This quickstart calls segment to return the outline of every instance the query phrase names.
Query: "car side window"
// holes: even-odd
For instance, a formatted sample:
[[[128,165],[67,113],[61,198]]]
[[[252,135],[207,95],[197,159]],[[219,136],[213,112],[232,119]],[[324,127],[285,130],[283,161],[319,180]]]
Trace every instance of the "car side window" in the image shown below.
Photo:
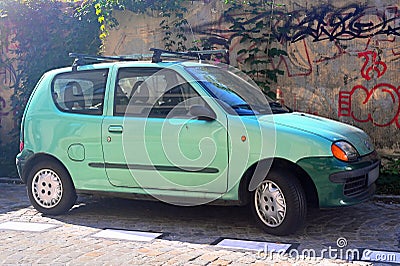
[[[185,82],[170,88],[157,99],[153,105],[150,111],[150,117],[190,117],[189,111],[190,107],[194,105],[205,105],[200,97],[190,84]]]
[[[64,112],[99,115],[103,113],[104,98],[108,73],[108,69],[103,69],[101,70],[79,71],[60,74],[56,76],[52,83],[52,98],[58,109]]]
[[[149,93],[147,85],[143,83],[162,69],[156,68],[121,68],[118,72],[117,78],[114,91],[114,116],[122,116],[126,115],[133,116],[145,116],[145,111],[148,110],[150,105],[148,101],[149,99]]]
[[[115,87],[114,98],[114,116],[120,116],[151,117],[161,118],[178,117],[189,117],[189,110],[192,105],[205,105],[204,101],[188,82],[182,78],[179,74],[172,70],[168,69],[146,68],[123,68],[119,70]]]

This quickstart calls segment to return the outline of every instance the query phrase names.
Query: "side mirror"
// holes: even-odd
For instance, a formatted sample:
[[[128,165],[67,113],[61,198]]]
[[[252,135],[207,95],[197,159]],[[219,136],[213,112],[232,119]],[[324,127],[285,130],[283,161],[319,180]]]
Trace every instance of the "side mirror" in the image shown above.
[[[195,117],[199,120],[212,121],[216,119],[217,118],[216,115],[212,109],[211,111],[211,109],[201,105],[193,105],[192,107],[191,105],[189,112],[191,115]]]

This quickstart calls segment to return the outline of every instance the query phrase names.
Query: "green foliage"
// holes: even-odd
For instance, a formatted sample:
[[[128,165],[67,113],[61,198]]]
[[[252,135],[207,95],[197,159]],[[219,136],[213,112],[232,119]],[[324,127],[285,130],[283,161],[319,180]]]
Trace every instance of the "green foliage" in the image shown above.
[[[248,69],[247,74],[251,76],[262,89],[274,98],[274,94],[271,89],[271,84],[276,83],[279,75],[284,75],[283,71],[273,67],[272,63],[273,58],[287,55],[285,51],[276,48],[273,44],[278,42],[271,33],[274,10],[284,5],[270,1],[266,1],[262,0],[254,1],[223,0],[227,7],[224,16],[230,18],[231,29],[236,31],[238,36],[241,38],[240,43],[251,48],[239,51],[238,54],[245,58],[245,64],[244,69]],[[112,16],[112,9],[125,9],[136,13],[155,14],[163,16],[160,26],[164,33],[163,41],[166,50],[177,51],[204,49],[212,49],[207,40],[199,41],[193,40],[193,47],[187,47],[188,41],[187,36],[188,34],[187,29],[189,25],[185,15],[187,11],[185,7],[191,2],[187,0],[162,0],[158,1],[138,0],[88,0],[82,8],[78,9],[78,14],[83,14],[93,6],[100,25],[101,37],[103,40],[107,35],[107,29],[118,24]],[[261,17],[255,20],[251,23],[243,23],[249,20],[246,16],[250,14],[254,17],[265,11],[271,11],[271,16]],[[277,28],[278,32],[284,30]]]
[[[79,18],[84,18],[92,20],[97,20],[98,24],[97,25],[99,33],[99,37],[102,41],[107,37],[108,33],[108,29],[118,25],[118,23],[112,15],[112,11],[115,9],[124,9],[126,4],[128,4],[124,2],[142,2],[140,1],[130,1],[108,0],[92,0],[88,1],[84,1],[81,6],[75,8],[75,16]]]
[[[14,93],[11,99],[12,103],[12,109],[16,114],[15,119],[20,119],[26,103],[36,83],[45,72],[54,68],[71,65],[72,61],[68,56],[68,52],[75,52],[97,54],[101,43],[95,13],[89,13],[85,16],[78,17],[74,15],[75,6],[73,2],[63,2],[52,0],[8,0],[0,2],[0,30],[1,34],[0,45],[1,52],[9,49],[8,54],[3,54],[0,59],[0,65],[12,65],[17,69],[15,86],[13,84]],[[3,142],[0,168],[6,163],[14,165],[16,152],[14,148],[6,149]],[[11,141],[6,147],[18,147],[18,139],[19,129],[15,128],[10,134]]]
[[[386,155],[382,155],[382,163],[381,174],[377,181],[377,194],[385,194],[400,195],[400,158]]]
[[[112,10],[128,10],[132,12],[140,14],[147,13],[153,13],[155,12],[162,15],[164,19],[160,24],[160,26],[164,31],[165,34],[164,39],[166,49],[171,50],[176,46],[175,50],[181,51],[186,50],[185,43],[187,39],[184,33],[183,26],[188,23],[183,14],[187,11],[183,4],[188,0],[162,0],[158,1],[138,0],[90,0],[85,2],[82,6],[75,11],[80,16],[85,16],[89,13],[93,13],[93,8],[99,24],[100,35],[99,36],[102,40],[105,39],[108,34],[108,29],[118,25],[118,23],[112,15]],[[171,19],[173,20],[171,25]]]
[[[382,174],[391,175],[395,175],[400,176],[400,159],[398,158],[394,158],[385,156],[384,159],[387,161],[381,171]]]
[[[171,5],[162,12],[163,19],[160,23],[161,28],[164,32],[164,36],[163,40],[165,48],[170,51],[186,51],[187,49],[186,45],[187,39],[185,32],[185,26],[189,24],[185,17],[184,19],[184,15],[188,10],[182,5]],[[172,26],[171,24],[172,19]]]
[[[245,68],[244,72],[250,76],[257,84],[258,86],[271,96],[274,97],[274,94],[271,90],[271,85],[277,82],[279,75],[283,75],[284,71],[274,68],[272,63],[274,58],[287,55],[286,51],[273,47],[278,42],[272,34],[273,13],[275,9],[282,5],[276,5],[271,2],[258,0],[260,1],[224,1],[231,4],[231,7],[223,14],[231,19],[231,29],[237,31],[236,35],[240,37],[240,43],[250,48],[239,50],[237,54],[244,58]],[[250,21],[245,16],[240,14],[251,14],[252,17],[258,17],[257,19],[253,19],[251,24],[246,22]],[[258,16],[260,12],[270,11],[270,16]]]
[[[9,41],[15,44],[16,49],[11,51],[17,64],[18,74],[18,81],[15,87],[15,94],[13,100],[13,107],[16,108],[26,102],[33,88],[43,73],[50,69],[71,64],[71,60],[68,56],[68,52],[80,52],[97,53],[100,42],[96,25],[88,20],[83,19],[82,17],[78,18],[73,15],[73,5],[56,1],[32,0],[21,1],[15,0],[11,0],[1,4],[3,10],[7,10],[7,15],[3,20],[0,26],[2,30],[5,28],[14,33]]]
[[[0,143],[0,177],[5,177],[3,176],[10,177],[16,177],[17,175],[17,171],[15,165],[15,155],[17,154],[18,150],[18,145],[12,145],[15,143],[11,143],[11,145],[5,145]]]
[[[400,177],[398,174],[396,175],[383,174],[378,178],[377,183],[377,194],[385,194],[396,195],[400,195]]]

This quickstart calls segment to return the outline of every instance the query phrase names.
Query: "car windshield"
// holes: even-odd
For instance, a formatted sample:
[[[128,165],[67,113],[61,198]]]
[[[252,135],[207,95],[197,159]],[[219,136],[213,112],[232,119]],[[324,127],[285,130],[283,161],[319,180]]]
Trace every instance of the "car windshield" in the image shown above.
[[[217,67],[209,66],[197,66],[193,67],[186,67],[186,70],[209,92],[211,96],[218,100],[222,107],[231,114],[242,115],[262,115],[274,113],[284,113],[289,112],[289,109],[274,101],[260,90],[259,88],[229,70]]]

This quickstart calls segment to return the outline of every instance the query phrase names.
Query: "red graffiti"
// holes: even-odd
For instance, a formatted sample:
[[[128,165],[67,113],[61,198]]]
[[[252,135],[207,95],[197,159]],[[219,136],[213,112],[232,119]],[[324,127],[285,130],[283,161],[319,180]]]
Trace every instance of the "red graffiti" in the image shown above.
[[[339,92],[338,111],[338,117],[351,117],[356,121],[361,123],[372,122],[373,125],[380,127],[386,127],[394,124],[400,129],[400,123],[399,119],[400,115],[400,88],[388,83],[381,83],[376,85],[370,90],[362,85],[355,85],[350,92],[343,91]],[[373,51],[367,51],[358,53],[359,58],[364,57],[365,61],[361,71],[361,76],[368,81],[373,78],[370,72],[377,72],[377,78],[381,77],[386,73],[387,65],[383,61],[377,60],[378,58],[377,53]],[[356,113],[352,110],[352,102],[357,99],[361,99],[364,106],[369,106],[365,109],[373,110],[366,114]]]
[[[394,124],[400,129],[400,123],[399,119],[400,115],[400,87],[397,88],[391,84],[381,83],[369,90],[365,87],[361,85],[357,85],[349,92],[341,91],[339,94],[339,102],[338,117],[351,117],[356,121],[361,123],[372,122],[374,126],[385,127]],[[366,114],[355,113],[352,109],[352,103],[355,99],[359,99],[363,99],[362,104],[372,106],[371,110],[373,111]],[[379,102],[377,99],[383,99],[383,102]],[[384,111],[385,115],[381,116]]]
[[[378,76],[376,77],[378,78],[382,77],[385,73],[387,69],[387,65],[384,62],[377,60],[377,53],[373,51],[367,51],[365,52],[360,52],[358,55],[359,58],[364,57],[365,59],[364,64],[361,70],[361,74],[363,78],[367,80],[371,80],[373,76],[371,74],[372,71],[376,72]]]

